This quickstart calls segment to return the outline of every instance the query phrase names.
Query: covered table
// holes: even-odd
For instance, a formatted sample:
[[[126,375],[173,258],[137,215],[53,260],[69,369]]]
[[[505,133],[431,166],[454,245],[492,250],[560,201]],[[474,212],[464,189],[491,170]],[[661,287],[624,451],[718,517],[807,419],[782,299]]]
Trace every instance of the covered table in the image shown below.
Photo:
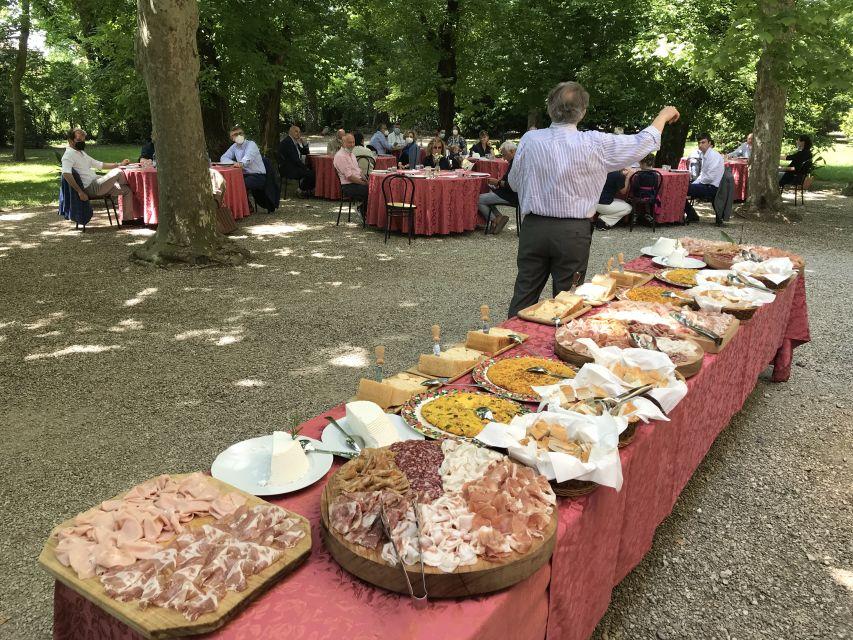
[[[432,601],[422,610],[414,610],[406,598],[371,586],[349,575],[334,562],[319,540],[319,502],[325,479],[300,492],[270,501],[309,517],[314,537],[312,553],[304,565],[278,583],[223,628],[204,637],[220,640],[249,640],[286,634],[289,640],[404,637],[411,640],[431,640],[440,637],[468,640],[488,638],[582,640],[589,637],[609,604],[612,589],[640,562],[652,545],[656,528],[671,511],[674,503],[714,441],[751,392],[759,374],[769,362],[782,379],[790,369],[792,348],[809,340],[804,279],[800,276],[747,322],[719,355],[706,355],[701,371],[687,381],[689,393],[670,414],[671,421],[640,425],[632,443],[620,450],[624,481],[621,493],[605,487],[579,499],[559,499],[559,523],[554,554],[550,563],[527,580],[496,594],[469,599]],[[61,584],[55,584],[54,639],[137,640],[138,636],[122,623]],[[523,349],[549,356],[553,354],[554,328],[513,318],[502,325],[530,335]],[[344,406],[340,405],[303,424],[302,434],[318,438],[327,415],[344,416]],[[638,258],[626,266],[643,271],[657,270],[648,258]],[[470,375],[459,383],[472,383]]]
[[[724,162],[725,166],[731,169],[734,181],[735,188],[734,193],[734,201],[742,202],[746,200],[748,193],[748,181],[749,163],[748,159],[731,159]],[[689,170],[689,158],[681,158],[678,169],[683,170]]]
[[[143,219],[144,224],[149,224],[153,225],[158,223],[158,190],[157,169],[152,167],[125,169],[125,174],[133,196],[134,210],[134,219]],[[212,166],[211,168],[223,176],[226,184],[224,200],[229,207],[236,221],[251,214],[248,202],[248,198],[241,168],[232,167]],[[118,202],[119,215],[123,216],[121,201],[119,197]]]
[[[509,163],[505,160],[501,159],[490,159],[480,158],[473,161],[474,171],[489,173],[491,178],[502,179],[507,172]]]
[[[467,175],[462,172],[449,172],[445,171],[430,179],[425,178],[423,172],[407,173],[415,180],[414,203],[417,209],[415,215],[415,235],[440,235],[474,230],[478,224],[477,203],[480,193],[489,190],[486,177]],[[369,179],[369,192],[367,216],[367,223],[384,229],[386,221],[385,206],[381,183],[389,175],[372,173]],[[392,229],[408,233],[408,219],[392,219]],[[399,183],[392,194],[395,200],[402,199],[402,188],[398,189]]]
[[[314,196],[326,199],[335,200],[340,200],[340,183],[333,164],[334,156],[329,154],[309,154],[307,157],[316,177]],[[392,155],[379,155],[376,159],[375,169],[384,169],[393,168],[397,166],[396,158]]]
[[[655,208],[655,218],[657,223],[679,223],[683,221],[684,215],[684,208],[687,198],[687,193],[690,181],[688,173],[669,171],[661,169],[655,169],[662,177],[662,182],[658,197],[660,203]]]

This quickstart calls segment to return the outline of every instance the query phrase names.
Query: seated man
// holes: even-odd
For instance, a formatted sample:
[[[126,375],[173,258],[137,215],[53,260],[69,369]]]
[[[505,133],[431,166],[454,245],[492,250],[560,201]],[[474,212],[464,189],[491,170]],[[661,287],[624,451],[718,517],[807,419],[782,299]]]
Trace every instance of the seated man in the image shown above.
[[[154,163],[156,153],[153,135],[143,146],[140,152],[138,161],[144,166],[148,166]]]
[[[327,154],[333,155],[341,148],[342,144],[342,138],[345,133],[344,129],[340,128],[336,130],[335,134],[327,143]]]
[[[500,148],[501,156],[508,161],[507,171],[501,179],[490,178],[488,181],[492,191],[480,195],[478,201],[478,211],[484,220],[489,220],[490,211],[493,215],[491,225],[491,231],[495,234],[500,233],[510,218],[499,212],[496,205],[511,205],[518,206],[518,195],[508,184],[507,179],[513,163],[517,147],[515,143],[510,141],[505,141]]]
[[[713,201],[718,189],[724,173],[724,160],[721,154],[713,148],[713,141],[708,134],[701,134],[698,140],[698,147],[700,155],[701,166],[699,175],[690,185],[688,191],[688,198],[698,198],[704,200]],[[687,222],[697,222],[699,218],[694,208],[690,203],[689,199],[685,202],[684,211]],[[722,220],[717,220],[718,225],[722,224]]]
[[[606,180],[596,207],[597,216],[594,222],[596,229],[604,230],[609,229],[632,211],[632,206],[624,200],[615,197],[617,193],[625,189],[629,172],[623,169],[607,173]]]
[[[401,129],[399,122],[393,123],[393,130],[388,134],[387,141],[393,150],[397,150],[402,149],[405,145],[405,137]]]
[[[753,140],[753,134],[749,133],[747,136],[745,141],[726,156],[729,158],[742,158],[749,159],[751,155]]]
[[[388,141],[387,136],[388,132],[387,127],[384,123],[380,123],[379,127],[372,137],[369,144],[376,150],[377,154],[384,155],[390,155],[392,152],[392,148]]]
[[[133,219],[133,198],[125,174],[119,167],[129,165],[129,160],[125,159],[120,163],[106,163],[96,160],[84,152],[85,146],[86,133],[83,129],[77,128],[69,131],[67,135],[68,146],[62,157],[61,163],[63,178],[76,193],[82,201],[87,201],[91,197],[100,197],[108,194],[114,196],[121,195],[122,211],[122,217],[126,219]],[[102,176],[97,175],[93,169],[109,169],[108,173]],[[73,175],[75,169],[81,180],[82,184],[78,184]]]
[[[299,196],[308,197],[313,194],[316,179],[313,170],[307,166],[307,157],[310,153],[309,143],[301,136],[301,129],[296,125],[292,125],[288,131],[288,135],[283,138],[279,145],[278,152],[278,160],[283,176],[288,179],[299,179]]]
[[[341,190],[343,195],[361,201],[357,208],[364,219],[366,215],[368,194],[368,183],[360,168],[353,152],[355,141],[353,134],[345,134],[342,141],[342,147],[335,155],[333,163],[341,182]]]
[[[220,162],[224,163],[233,162],[238,167],[243,169],[244,180],[247,191],[258,189],[264,189],[266,181],[266,171],[260,151],[256,143],[246,138],[242,127],[236,126],[230,130],[230,137],[233,143],[220,158]]]
[[[369,176],[371,165],[376,163],[370,163],[366,158],[372,158],[375,162],[376,154],[364,145],[364,135],[359,131],[354,129],[353,134],[355,145],[353,149],[353,153],[357,161],[362,172],[365,176]]]

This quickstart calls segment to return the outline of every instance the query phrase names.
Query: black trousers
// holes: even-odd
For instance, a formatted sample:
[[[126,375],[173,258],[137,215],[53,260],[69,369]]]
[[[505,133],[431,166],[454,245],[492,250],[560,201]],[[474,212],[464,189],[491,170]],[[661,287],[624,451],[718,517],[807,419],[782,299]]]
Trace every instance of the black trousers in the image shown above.
[[[521,226],[517,262],[518,271],[508,317],[514,317],[520,310],[537,303],[550,275],[554,295],[571,288],[573,274],[580,273],[581,282],[586,273],[594,224],[591,219],[563,219],[526,214]]]
[[[315,173],[309,168],[303,165],[303,166],[289,166],[285,174],[288,179],[295,179],[299,180],[299,187],[301,191],[306,192],[314,191],[316,180]]]
[[[713,202],[719,188],[709,184],[705,184],[693,182],[689,185],[688,194],[688,198],[692,197]],[[685,203],[684,212],[688,222],[694,222],[699,221],[698,215],[688,199]]]
[[[363,203],[359,208],[366,211],[367,207],[368,193],[368,185],[351,183],[342,185],[341,188],[342,194],[347,197],[353,198],[355,200],[359,200]]]

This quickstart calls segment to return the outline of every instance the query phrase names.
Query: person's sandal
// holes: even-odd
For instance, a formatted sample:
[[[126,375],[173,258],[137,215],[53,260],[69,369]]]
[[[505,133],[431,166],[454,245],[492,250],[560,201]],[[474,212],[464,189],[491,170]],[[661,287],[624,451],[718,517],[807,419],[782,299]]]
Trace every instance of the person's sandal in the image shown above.
[[[492,229],[492,233],[496,235],[500,233],[508,222],[509,217],[503,214],[498,214],[493,223]]]

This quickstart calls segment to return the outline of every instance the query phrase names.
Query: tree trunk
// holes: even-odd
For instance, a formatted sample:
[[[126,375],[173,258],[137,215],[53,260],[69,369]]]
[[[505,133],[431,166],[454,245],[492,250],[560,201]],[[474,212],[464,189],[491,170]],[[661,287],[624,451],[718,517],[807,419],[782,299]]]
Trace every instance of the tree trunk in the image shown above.
[[[455,92],[457,80],[457,68],[456,51],[457,29],[459,17],[459,0],[447,0],[445,18],[438,32],[438,40],[436,48],[439,55],[439,60],[437,69],[439,77],[437,91],[439,126],[447,132],[451,131],[455,118]]]
[[[138,31],[136,43],[137,61],[147,85],[154,133],[158,145],[157,150],[159,194],[159,223],[156,233],[133,253],[133,257],[162,266],[176,262],[200,265],[215,263],[238,264],[248,259],[248,252],[217,232],[214,225],[216,205],[212,194],[208,163],[206,157],[198,85],[199,60],[196,43],[198,8],[196,0],[138,0]]]
[[[28,40],[30,28],[30,0],[21,0],[20,30],[18,47],[15,66],[11,80],[11,94],[13,106],[14,124],[14,139],[13,160],[22,163],[25,159],[25,122],[24,99],[21,87],[22,81],[26,68]]]
[[[677,122],[666,126],[661,137],[661,146],[656,155],[655,160],[655,166],[660,167],[666,164],[673,168],[677,168],[683,155],[690,125],[690,118],[687,114],[683,113]]]
[[[778,220],[786,218],[781,212],[782,203],[778,185],[778,172],[786,105],[786,87],[776,80],[774,67],[776,63],[775,56],[768,46],[764,46],[758,62],[756,86],[754,97],[755,119],[753,133],[754,141],[749,167],[748,196],[745,206],[739,211],[761,218]]]
[[[275,155],[278,146],[280,127],[280,107],[283,82],[279,79],[274,86],[260,96],[259,101],[259,138],[258,143],[263,155],[270,157]]]
[[[541,108],[537,106],[532,106],[528,108],[527,121],[527,130],[534,126],[539,128],[541,121]]]
[[[227,95],[219,88],[225,85],[221,80],[221,66],[208,26],[201,25],[197,31],[196,37],[201,62],[207,73],[213,76],[212,81],[205,84],[206,89],[202,98],[201,109],[206,148],[211,160],[217,161],[230,145],[229,134],[231,123],[230,107]]]
[[[320,114],[318,92],[313,80],[305,84],[306,106],[303,126],[306,133],[317,133],[320,129]]]

